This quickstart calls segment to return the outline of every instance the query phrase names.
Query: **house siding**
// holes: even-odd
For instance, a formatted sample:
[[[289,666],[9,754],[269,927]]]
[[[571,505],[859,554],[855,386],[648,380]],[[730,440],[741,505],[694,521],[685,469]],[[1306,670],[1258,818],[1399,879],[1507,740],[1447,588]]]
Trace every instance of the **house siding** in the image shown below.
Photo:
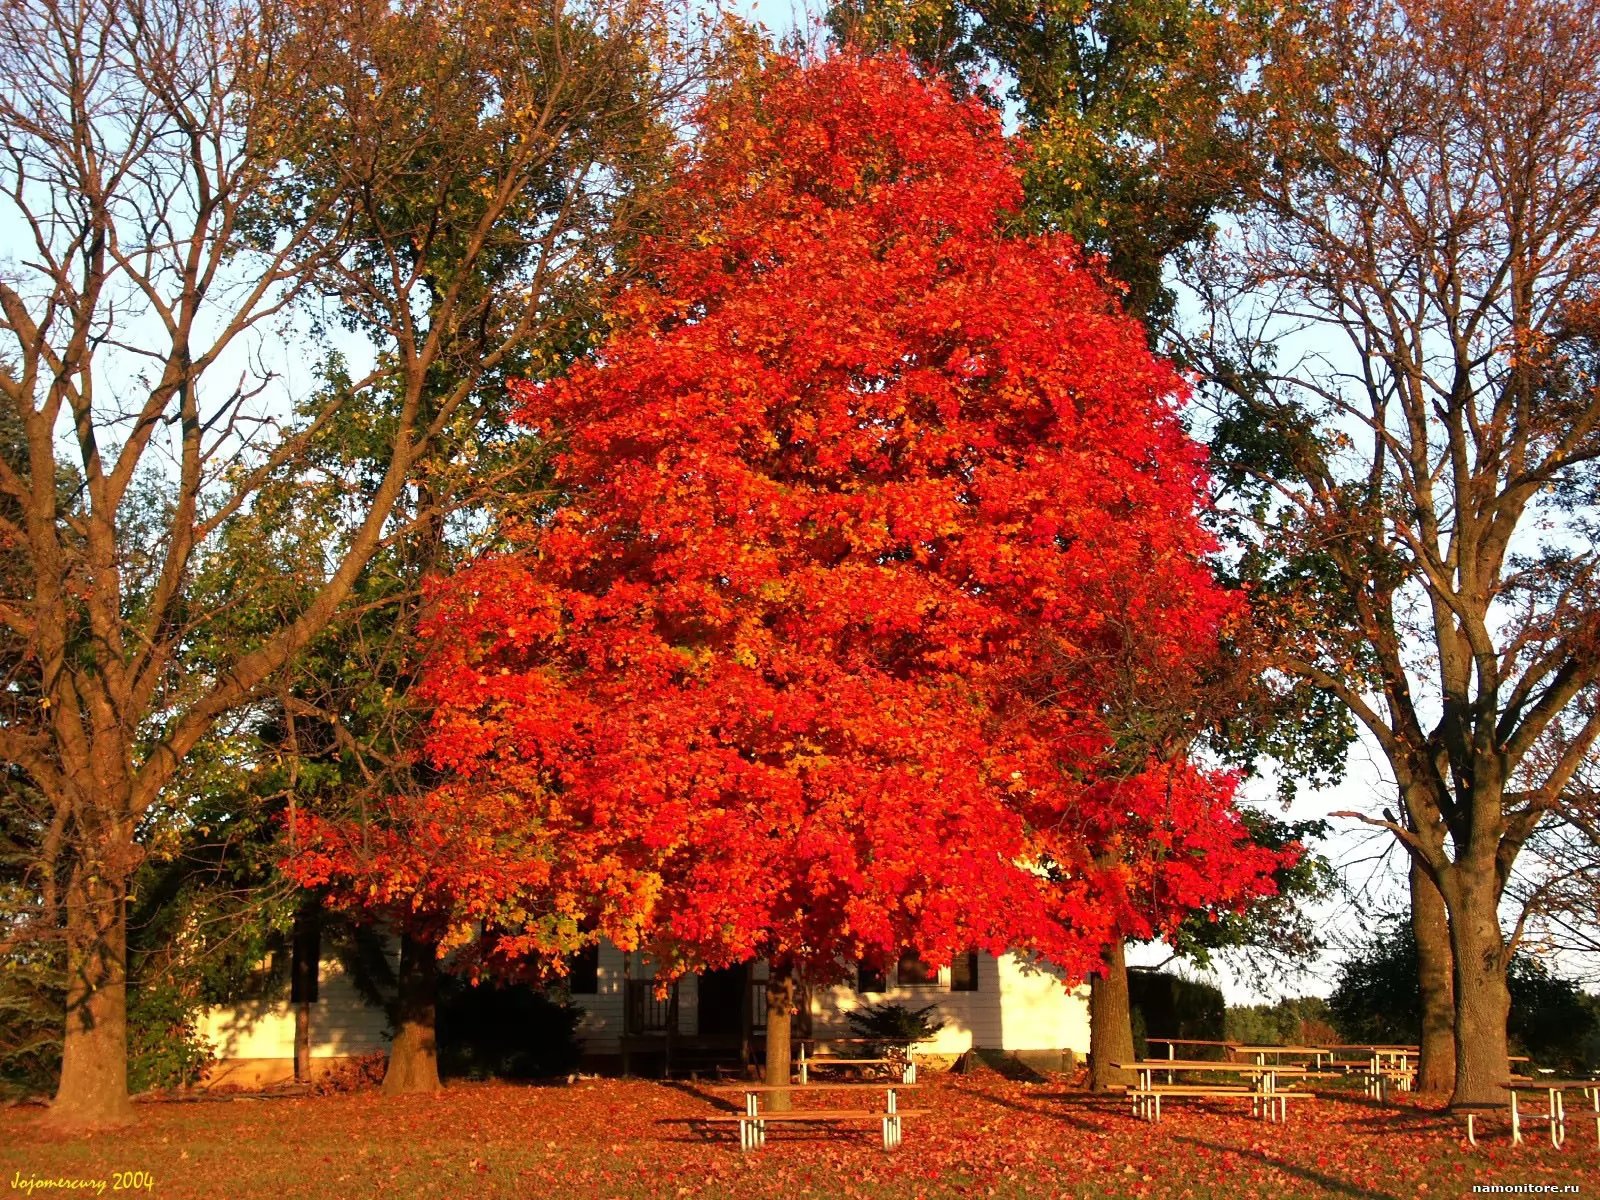
[[[216,1059],[207,1077],[207,1085],[259,1086],[293,1078],[295,1016],[286,980],[272,995],[253,1001],[205,1009],[197,1021],[197,1034],[211,1046]],[[324,958],[319,965],[318,999],[310,1008],[310,1048],[314,1074],[321,1074],[340,1060],[387,1053],[392,1035],[384,1008],[370,1004],[356,988],[337,959]]]
[[[1069,1050],[1086,1055],[1089,1043],[1087,987],[1080,985],[1068,989],[1057,971],[1019,954],[978,954],[978,988],[973,991],[951,991],[949,968],[941,969],[937,984],[892,987],[884,993],[861,994],[850,982],[814,989],[809,1002],[814,1036],[849,1036],[848,1013],[877,1004],[897,1004],[918,1009],[934,1003],[947,1026],[922,1049],[933,1054],[960,1053],[973,1048],[1010,1051]],[[579,1028],[589,1055],[618,1054],[623,1026],[624,978],[653,979],[653,966],[637,954],[626,974],[624,953],[603,942],[599,957],[599,991],[594,995],[574,995],[571,1001],[586,1011]],[[698,1032],[696,979],[690,975],[679,984],[679,1031],[688,1036]],[[758,979],[765,974],[764,964],[757,964],[753,975]]]
[[[386,1052],[390,1041],[388,1019],[382,1008],[370,1005],[355,987],[336,958],[321,961],[318,999],[311,1007],[311,1057],[332,1058]],[[207,1009],[201,1014],[197,1030],[223,1059],[293,1058],[295,1017],[286,982],[276,995],[253,1002]]]
[[[572,995],[571,1002],[582,1009],[584,1014],[577,1027],[577,1032],[584,1040],[586,1053],[611,1055],[620,1052],[620,1039],[624,1028],[625,980],[630,974],[627,955],[608,941],[602,941],[598,949],[597,993]],[[638,961],[641,956],[633,954],[632,977],[653,977],[653,969]]]
[[[947,1027],[920,1049],[933,1054],[957,1054],[973,1048],[1008,1051],[1071,1050],[1084,1055],[1089,1044],[1087,987],[1065,988],[1059,973],[1017,954],[979,954],[976,991],[951,991],[948,968],[941,970],[937,984],[892,987],[884,993],[862,994],[849,982],[811,990],[810,1007],[814,1036],[850,1036],[849,1012],[887,1002],[917,1008],[935,1004]],[[286,984],[275,995],[259,1001],[209,1009],[200,1017],[199,1030],[221,1059],[212,1079],[263,1082],[292,1075],[294,1016]],[[336,959],[323,960],[318,1000],[311,1009],[312,1059],[332,1060],[387,1052],[391,1032],[383,1009],[367,1004]],[[621,1053],[627,979],[653,979],[654,967],[647,957],[603,942],[598,953],[597,992],[569,997],[584,1012],[577,1028],[587,1055],[608,1059]],[[690,975],[678,983],[680,1033],[691,1037],[699,1032],[698,980]],[[757,963],[752,974],[758,982],[765,974],[765,965]]]
[[[957,1054],[973,1048],[1011,1051],[1068,1050],[1085,1055],[1089,1045],[1087,988],[1081,985],[1067,989],[1058,971],[1011,952],[998,957],[982,952],[978,956],[978,988],[973,991],[951,991],[949,968],[941,969],[937,984],[892,987],[884,993],[860,993],[849,982],[818,990],[812,997],[813,1032],[819,1037],[848,1035],[848,1013],[879,1004],[896,1004],[915,1009],[935,1004],[946,1026],[931,1040],[918,1048],[930,1054]]]

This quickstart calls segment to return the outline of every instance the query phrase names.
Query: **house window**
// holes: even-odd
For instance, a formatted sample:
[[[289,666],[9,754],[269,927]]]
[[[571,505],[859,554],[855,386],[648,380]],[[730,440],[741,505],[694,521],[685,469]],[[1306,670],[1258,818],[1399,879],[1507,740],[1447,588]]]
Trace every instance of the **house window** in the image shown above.
[[[575,995],[582,994],[593,995],[598,993],[598,971],[599,949],[598,944],[591,944],[580,950],[569,959],[568,989],[570,993]]]
[[[951,991],[977,991],[979,986],[978,963],[978,954],[976,950],[970,950],[957,956],[952,960],[950,986]]]
[[[897,979],[900,986],[921,986],[936,985],[938,981],[938,970],[923,960],[918,952],[909,950],[900,955],[897,967]]]
[[[865,961],[858,964],[857,991],[864,994],[883,993],[888,990],[886,972],[882,966],[874,966]]]

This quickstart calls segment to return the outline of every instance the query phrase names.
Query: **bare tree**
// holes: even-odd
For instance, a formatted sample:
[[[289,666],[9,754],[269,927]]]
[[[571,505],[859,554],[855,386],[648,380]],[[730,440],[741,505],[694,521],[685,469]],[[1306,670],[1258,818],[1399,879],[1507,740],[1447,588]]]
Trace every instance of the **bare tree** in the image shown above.
[[[571,313],[562,297],[611,270],[630,185],[671,141],[663,116],[698,71],[693,39],[648,0],[480,0],[452,6],[418,0],[6,0],[0,11],[0,177],[11,258],[0,267],[0,392],[19,420],[26,461],[0,457],[0,541],[24,561],[0,597],[1,752],[50,803],[37,884],[65,938],[69,1013],[55,1119],[74,1126],[126,1120],[124,912],[141,819],[216,721],[252,698],[339,614],[366,563],[406,519],[428,520],[427,464],[473,454],[473,431],[498,402],[498,376],[526,366],[525,347]],[[223,535],[267,484],[317,471],[326,439],[365,439],[370,470],[314,554],[294,563],[253,560],[253,548]],[[297,597],[291,618],[256,629],[224,617],[250,602],[249,581]],[[192,594],[197,565],[208,554],[237,566],[240,593],[209,609]],[[320,331],[339,352],[316,380],[306,370]]]
[[[1222,242],[1199,284],[1210,323],[1188,346],[1223,399],[1217,437],[1219,477],[1255,502],[1238,523],[1259,609],[1278,622],[1282,668],[1339,698],[1384,749],[1405,811],[1358,815],[1392,833],[1445,903],[1454,968],[1455,1103],[1501,1101],[1507,1075],[1505,974],[1512,947],[1498,913],[1523,844],[1552,813],[1600,734],[1600,665],[1593,542],[1600,402],[1589,360],[1600,252],[1600,9],[1592,0],[1337,0],[1318,3],[1282,34],[1264,68],[1263,88],[1277,121],[1262,129],[1279,167],[1256,193],[1253,211]],[[1561,751],[1535,764],[1533,751],[1557,724],[1565,730]]]
[[[1559,953],[1590,963],[1587,973],[1593,977],[1600,962],[1600,762],[1593,753],[1579,767],[1556,800],[1555,806],[1530,835],[1507,887],[1507,897],[1516,915],[1511,942],[1541,951]],[[1558,727],[1530,757],[1532,776],[1549,770],[1550,763],[1565,751],[1567,728]]]

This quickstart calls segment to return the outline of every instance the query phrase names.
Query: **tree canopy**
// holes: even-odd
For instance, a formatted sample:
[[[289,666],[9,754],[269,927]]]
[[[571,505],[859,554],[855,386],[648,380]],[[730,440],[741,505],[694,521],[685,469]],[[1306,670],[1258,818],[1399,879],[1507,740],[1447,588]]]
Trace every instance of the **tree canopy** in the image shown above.
[[[624,946],[649,945],[668,973],[765,956],[825,975],[849,960],[915,947],[936,961],[968,946],[1032,949],[1081,973],[1110,937],[1149,934],[1196,906],[1237,904],[1268,889],[1279,856],[1252,846],[1232,804],[1233,779],[1157,753],[1119,713],[1205,662],[1237,607],[1204,567],[1202,455],[1178,420],[1184,387],[1066,236],[1013,237],[1022,172],[992,113],[914,72],[904,59],[839,53],[807,67],[779,59],[708,102],[632,285],[619,295],[604,346],[560,381],[514,385],[524,423],[561,446],[554,468],[562,506],[439,587],[427,692],[438,706],[427,752],[449,778],[394,832],[325,824],[300,870],[362,899],[398,886],[418,910],[447,914],[445,940],[547,961],[603,933]]]

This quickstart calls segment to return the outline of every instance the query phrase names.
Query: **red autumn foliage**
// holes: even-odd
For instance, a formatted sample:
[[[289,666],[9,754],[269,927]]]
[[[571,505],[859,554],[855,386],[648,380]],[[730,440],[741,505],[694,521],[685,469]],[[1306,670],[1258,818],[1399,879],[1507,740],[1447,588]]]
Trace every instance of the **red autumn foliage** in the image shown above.
[[[1195,908],[1235,906],[1270,889],[1275,856],[1250,846],[1233,807],[1234,781],[1139,744],[1122,714],[1161,700],[1209,659],[1236,605],[1203,567],[1203,457],[1178,420],[1182,386],[1069,238],[1012,236],[1021,196],[1017,162],[993,115],[916,76],[902,60],[839,55],[804,68],[785,61],[709,102],[655,236],[639,249],[645,276],[619,297],[608,342],[561,382],[517,385],[521,421],[559,444],[560,511],[440,588],[427,695],[438,706],[428,753],[450,780],[383,830],[311,825],[301,879],[340,885],[347,899],[437,921],[492,956],[547,959],[598,933],[626,946],[648,943],[670,973],[761,956],[790,959],[815,975],[912,945],[937,962],[964,946],[1026,948],[1080,972],[1111,937],[1153,935]]]

